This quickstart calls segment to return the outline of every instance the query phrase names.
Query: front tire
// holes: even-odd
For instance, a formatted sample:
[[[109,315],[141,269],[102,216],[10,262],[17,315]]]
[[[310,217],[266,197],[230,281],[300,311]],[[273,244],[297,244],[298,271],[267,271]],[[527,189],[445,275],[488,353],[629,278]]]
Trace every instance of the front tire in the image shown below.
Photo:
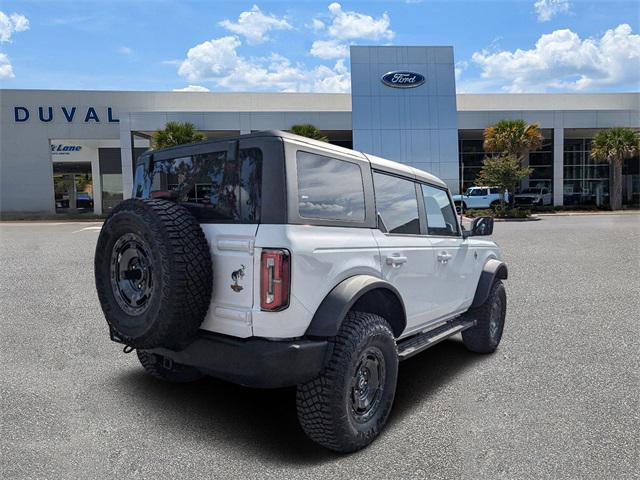
[[[302,428],[309,438],[328,449],[343,453],[356,451],[368,445],[378,436],[386,422],[394,400],[397,380],[398,364],[397,348],[393,334],[387,322],[378,315],[361,312],[348,312],[336,337],[331,340],[333,350],[318,377],[297,387],[297,414]]]
[[[506,296],[506,291],[501,280],[496,280],[493,285],[486,301],[480,306],[468,311],[465,315],[466,318],[476,321],[476,325],[462,332],[462,336],[465,347],[469,350],[476,353],[491,353],[495,351],[499,344],[502,337],[505,321],[507,301]]]
[[[205,375],[195,368],[185,365],[178,364],[167,360],[162,356],[145,351],[137,350],[137,355],[140,362],[146,371],[153,377],[160,380],[171,383],[190,383],[202,379]]]

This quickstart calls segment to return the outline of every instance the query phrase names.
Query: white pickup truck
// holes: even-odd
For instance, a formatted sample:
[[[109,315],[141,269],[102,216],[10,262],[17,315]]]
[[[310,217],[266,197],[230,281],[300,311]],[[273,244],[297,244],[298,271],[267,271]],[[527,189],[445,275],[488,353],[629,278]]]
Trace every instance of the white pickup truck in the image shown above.
[[[469,187],[463,195],[453,195],[453,200],[455,204],[456,208],[471,209],[485,209],[494,208],[498,206],[500,202],[500,190],[496,187]],[[505,194],[505,202],[509,201],[509,195],[507,191]]]

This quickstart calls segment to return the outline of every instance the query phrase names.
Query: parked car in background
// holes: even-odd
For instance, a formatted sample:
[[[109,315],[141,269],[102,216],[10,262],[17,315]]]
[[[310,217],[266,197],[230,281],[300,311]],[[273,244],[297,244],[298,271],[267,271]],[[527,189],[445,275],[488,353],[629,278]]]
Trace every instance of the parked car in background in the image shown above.
[[[500,190],[496,187],[469,187],[463,195],[453,195],[453,199],[456,207],[458,210],[462,206],[463,210],[470,209],[485,209],[497,207],[500,203]],[[508,192],[505,195],[505,201],[509,201]]]
[[[94,205],[93,204],[93,200],[92,195],[86,192],[80,192],[77,194],[76,201],[76,206],[77,208],[81,208],[92,209]]]
[[[547,187],[541,186],[539,187],[531,187],[523,189],[522,191],[514,195],[515,203],[517,205],[533,205],[535,206],[552,205],[552,196],[550,191]]]

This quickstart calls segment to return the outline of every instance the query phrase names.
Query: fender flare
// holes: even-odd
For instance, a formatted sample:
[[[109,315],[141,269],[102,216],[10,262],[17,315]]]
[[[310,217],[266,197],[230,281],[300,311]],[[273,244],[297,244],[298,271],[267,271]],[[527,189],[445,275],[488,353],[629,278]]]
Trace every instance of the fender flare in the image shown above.
[[[470,308],[476,308],[484,304],[489,295],[492,286],[496,279],[504,280],[508,278],[508,270],[507,265],[503,262],[494,258],[487,260],[484,266],[478,283],[473,301]]]
[[[388,282],[370,275],[358,275],[345,279],[331,290],[318,307],[310,324],[306,331],[304,336],[323,337],[331,337],[336,335],[347,313],[364,295],[375,290],[380,290],[380,299],[383,303],[388,317],[393,318],[386,318],[391,325],[394,334],[397,338],[406,327],[406,314],[405,307],[400,294],[396,288]],[[366,306],[363,305],[362,311],[367,311]],[[369,313],[380,313],[373,310]]]

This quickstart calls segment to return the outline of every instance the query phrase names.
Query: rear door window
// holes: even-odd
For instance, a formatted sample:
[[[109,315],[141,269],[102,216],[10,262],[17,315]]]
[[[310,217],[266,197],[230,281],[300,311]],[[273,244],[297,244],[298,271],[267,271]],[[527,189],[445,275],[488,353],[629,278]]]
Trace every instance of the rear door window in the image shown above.
[[[297,151],[296,156],[298,191],[298,207],[300,217],[363,223],[365,217],[365,207],[364,190],[361,170],[359,164],[303,151]]]
[[[377,172],[374,172],[373,176],[377,214],[378,214],[378,227],[384,232],[395,234],[421,234],[415,183],[409,180]]]
[[[184,205],[201,221],[233,223],[258,223],[261,201],[262,152],[259,148],[240,149],[237,161],[227,161],[227,151],[222,151],[181,157],[169,160],[154,162],[153,175],[151,190],[152,197],[162,193]]]

